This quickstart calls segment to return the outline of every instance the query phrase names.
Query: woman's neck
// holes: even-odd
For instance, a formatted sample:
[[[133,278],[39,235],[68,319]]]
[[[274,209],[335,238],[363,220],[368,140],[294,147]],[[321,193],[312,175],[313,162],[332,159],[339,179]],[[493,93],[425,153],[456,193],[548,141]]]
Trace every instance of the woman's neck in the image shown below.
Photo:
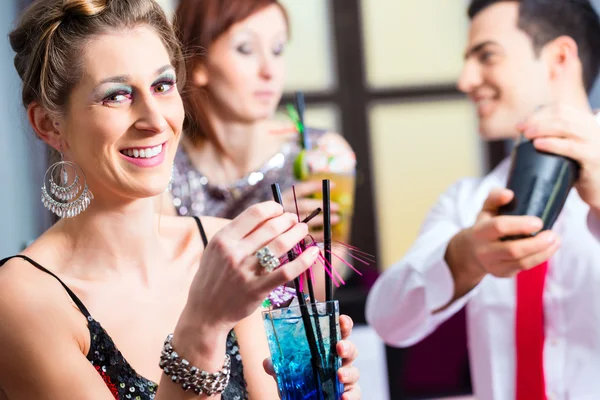
[[[160,216],[154,212],[155,198],[149,198],[123,201],[119,202],[109,196],[103,198],[97,194],[88,209],[73,219],[62,219],[52,228],[52,232],[59,234],[64,240],[62,250],[69,259],[69,265],[78,267],[69,273],[82,279],[105,279],[112,275],[135,275],[145,283],[149,283],[157,267],[163,265],[169,253],[168,248],[160,233]]]
[[[215,118],[212,124],[215,137],[210,139],[204,139],[194,145],[189,141],[184,141],[184,147],[191,159],[193,165],[201,171],[214,184],[230,184],[240,179],[259,168],[280,149],[285,140],[283,136],[274,136],[271,132],[278,123],[271,120],[263,120],[251,123],[233,122]]]

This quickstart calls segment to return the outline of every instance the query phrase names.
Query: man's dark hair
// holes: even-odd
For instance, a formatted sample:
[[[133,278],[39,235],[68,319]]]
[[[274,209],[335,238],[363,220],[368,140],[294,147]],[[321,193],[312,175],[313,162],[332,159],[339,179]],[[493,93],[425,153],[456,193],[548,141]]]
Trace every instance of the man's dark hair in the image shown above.
[[[468,15],[471,20],[480,12],[491,5],[502,2],[511,1],[519,3],[519,9],[518,28],[531,37],[535,51],[537,55],[546,44],[559,37],[565,35],[571,37],[578,45],[578,54],[582,64],[583,81],[586,91],[590,91],[596,79],[600,66],[600,20],[589,0],[472,0],[468,10]]]

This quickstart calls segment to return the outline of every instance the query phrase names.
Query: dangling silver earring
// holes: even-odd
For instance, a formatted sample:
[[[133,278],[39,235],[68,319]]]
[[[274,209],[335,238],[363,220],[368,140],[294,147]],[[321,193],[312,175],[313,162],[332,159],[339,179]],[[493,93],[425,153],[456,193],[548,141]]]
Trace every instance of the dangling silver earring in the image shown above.
[[[83,170],[76,164],[69,161],[65,161],[61,152],[61,160],[51,165],[45,173],[42,189],[42,202],[46,208],[61,218],[71,218],[76,216],[85,211],[94,197],[92,193],[87,186],[87,182]],[[54,179],[57,173],[60,184],[57,184]],[[50,188],[49,193],[47,189],[48,183]]]

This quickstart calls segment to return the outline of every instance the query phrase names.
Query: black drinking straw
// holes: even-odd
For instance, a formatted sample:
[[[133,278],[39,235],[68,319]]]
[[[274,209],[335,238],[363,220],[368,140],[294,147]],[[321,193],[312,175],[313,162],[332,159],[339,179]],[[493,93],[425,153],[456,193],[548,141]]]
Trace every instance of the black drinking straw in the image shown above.
[[[295,95],[295,101],[301,127],[301,133],[300,131],[301,139],[301,148],[307,150],[309,145],[308,140],[305,124],[304,118],[305,104],[304,96],[303,92],[298,91]]]
[[[319,317],[319,316],[312,278],[310,272],[306,270],[305,274],[309,291],[309,295],[313,316],[314,323],[317,336],[317,343],[319,347],[320,353],[325,358],[325,349]],[[321,208],[317,208],[307,217],[300,222],[305,223],[309,221],[321,212]],[[302,251],[306,251],[306,246],[303,240],[300,245]],[[295,197],[295,189],[296,188],[292,187],[294,192],[294,199]],[[297,202],[296,205],[297,214],[299,215],[298,211]]]
[[[322,390],[321,386],[323,374],[323,366],[316,341],[315,334],[313,330],[305,299],[300,287],[300,282],[299,277],[295,277],[294,283],[301,313],[302,320],[304,326],[311,355],[311,361],[316,384],[318,392],[322,395]],[[283,205],[283,201],[279,184],[276,183],[271,185],[274,200],[281,205]],[[290,262],[294,260],[296,256],[293,250],[288,251],[288,258]]]
[[[332,279],[325,268],[325,292],[327,305],[326,310],[329,316],[330,351],[327,364],[327,369],[331,371],[335,369],[334,361],[336,352],[337,339],[336,330],[335,310],[332,303],[333,299],[333,290]],[[322,186],[324,226],[324,247],[326,264],[332,274],[333,273],[332,256],[331,250],[332,244],[331,212],[330,205],[330,182],[327,178],[322,181]],[[336,393],[337,395],[337,386],[334,385]]]
[[[326,264],[327,268],[332,269],[332,255],[331,251],[332,243],[331,217],[330,202],[330,182],[327,178],[322,181],[324,229],[324,248]],[[327,302],[332,301],[333,299],[333,288],[331,276],[325,270],[325,297]]]
[[[300,222],[305,223],[307,223],[319,214],[322,210],[321,208],[317,208],[303,220]]]

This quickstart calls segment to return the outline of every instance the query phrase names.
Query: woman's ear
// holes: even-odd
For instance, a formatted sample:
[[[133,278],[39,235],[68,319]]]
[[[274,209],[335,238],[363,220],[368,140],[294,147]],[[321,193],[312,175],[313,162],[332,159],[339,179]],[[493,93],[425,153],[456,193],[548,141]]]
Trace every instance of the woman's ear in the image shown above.
[[[62,151],[62,142],[64,138],[61,137],[60,129],[60,124],[56,119],[52,117],[48,111],[37,102],[33,102],[28,106],[27,111],[28,118],[30,123],[38,137],[51,147],[58,151]]]
[[[191,80],[196,87],[203,87],[207,85],[209,80],[208,72],[205,63],[199,60],[199,61],[194,62],[194,65],[191,71]]]

